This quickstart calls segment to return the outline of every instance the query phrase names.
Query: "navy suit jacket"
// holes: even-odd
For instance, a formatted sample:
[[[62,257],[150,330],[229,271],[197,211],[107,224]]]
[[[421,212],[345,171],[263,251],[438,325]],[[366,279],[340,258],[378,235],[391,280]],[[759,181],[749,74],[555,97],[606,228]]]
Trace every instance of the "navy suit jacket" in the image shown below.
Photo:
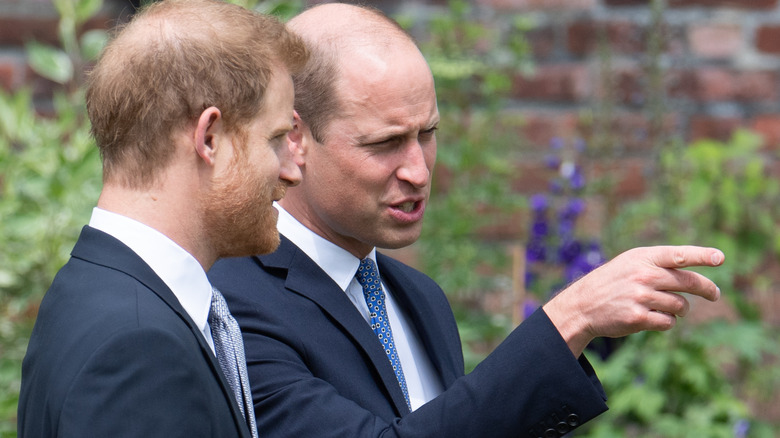
[[[132,250],[110,235],[85,226],[68,263],[60,270],[43,300],[23,364],[18,416],[19,437],[249,437],[250,433],[219,366],[203,336],[168,287]]]
[[[382,277],[410,319],[446,389],[444,393],[410,414],[391,366],[370,327],[338,285],[301,250],[283,237],[278,251],[264,256],[221,260],[209,272],[211,283],[221,290],[242,329],[260,436],[265,438],[298,437],[336,438],[351,437],[504,437],[560,435],[606,410],[604,391],[586,359],[576,360],[544,312],[538,311],[511,334],[500,346],[469,375],[464,376],[463,356],[456,324],[445,294],[431,278],[379,252],[376,257]]]

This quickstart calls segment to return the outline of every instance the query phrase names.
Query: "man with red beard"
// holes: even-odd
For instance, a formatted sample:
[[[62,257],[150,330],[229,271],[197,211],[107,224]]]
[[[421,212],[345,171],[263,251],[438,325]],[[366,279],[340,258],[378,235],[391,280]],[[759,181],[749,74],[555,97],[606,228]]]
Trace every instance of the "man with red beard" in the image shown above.
[[[305,63],[308,53],[300,40],[277,21],[231,4],[210,0],[166,0],[144,9],[109,43],[89,78],[86,99],[93,134],[102,157],[104,186],[88,226],[83,229],[69,262],[61,269],[42,302],[23,365],[18,422],[18,435],[26,437],[173,437],[257,437],[241,337],[219,291],[211,287],[205,272],[218,258],[271,252],[279,245],[274,202],[300,180],[300,171],[291,158],[285,135],[292,129],[294,96],[291,75]]]
[[[439,117],[432,74],[415,44],[395,23],[373,10],[342,4],[326,4],[309,9],[289,22],[290,28],[304,38],[312,53],[306,68],[295,77],[297,114],[289,140],[304,179],[279,204],[282,245],[271,255],[219,261],[209,273],[211,281],[224,292],[243,332],[260,436],[267,438],[418,437],[556,437],[566,433],[606,410],[604,391],[582,351],[596,336],[622,336],[641,330],[667,330],[688,311],[688,302],[676,290],[716,300],[720,292],[711,281],[695,273],[677,269],[695,265],[716,266],[723,262],[723,253],[714,249],[691,247],[642,248],[626,252],[569,287],[524,322],[470,374],[465,376],[461,345],[453,314],[441,289],[429,277],[378,252],[376,248],[403,248],[419,238],[436,156]]]

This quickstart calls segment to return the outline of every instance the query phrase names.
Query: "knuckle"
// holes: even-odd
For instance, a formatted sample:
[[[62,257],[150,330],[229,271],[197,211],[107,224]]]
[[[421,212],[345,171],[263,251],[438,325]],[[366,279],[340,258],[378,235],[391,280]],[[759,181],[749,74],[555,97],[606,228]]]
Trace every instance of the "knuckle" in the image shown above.
[[[675,265],[679,267],[684,266],[686,266],[687,262],[687,258],[685,253],[682,249],[678,248],[674,250],[673,255],[673,261]]]
[[[643,286],[651,286],[658,283],[661,278],[660,272],[655,269],[643,269],[645,270],[640,270],[634,273],[631,278],[633,282]]]
[[[706,283],[704,283],[699,275],[693,272],[685,271],[678,271],[678,281],[680,285],[681,291],[692,292],[704,291],[706,288]]]
[[[673,315],[665,314],[663,315],[667,317],[662,319],[661,326],[660,330],[665,331],[672,329],[676,324],[676,317]]]
[[[688,313],[689,307],[688,302],[683,296],[676,295],[676,301],[675,305],[674,314],[680,316],[684,316]]]

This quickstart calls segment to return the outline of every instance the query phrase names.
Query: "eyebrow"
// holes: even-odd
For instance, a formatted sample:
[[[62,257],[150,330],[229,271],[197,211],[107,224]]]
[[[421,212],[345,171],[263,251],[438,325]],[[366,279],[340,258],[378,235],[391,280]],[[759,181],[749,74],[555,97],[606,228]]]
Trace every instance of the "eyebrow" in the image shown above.
[[[271,133],[270,138],[274,138],[280,135],[286,134],[292,130],[294,125],[291,120],[290,122],[289,122],[282,127],[277,128]]]
[[[369,144],[388,140],[400,137],[405,137],[408,131],[402,127],[399,130],[393,127],[377,133],[375,132],[355,137],[359,144]],[[422,128],[417,132],[427,131],[436,127],[440,122],[440,118],[436,118]]]

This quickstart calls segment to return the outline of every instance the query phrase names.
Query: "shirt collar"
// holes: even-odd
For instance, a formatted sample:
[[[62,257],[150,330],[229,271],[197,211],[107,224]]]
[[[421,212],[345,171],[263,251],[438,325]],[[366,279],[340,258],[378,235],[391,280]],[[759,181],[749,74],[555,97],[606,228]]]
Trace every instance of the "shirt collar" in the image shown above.
[[[90,220],[89,225],[118,239],[140,257],[163,281],[171,290],[194,323],[203,331],[207,330],[212,290],[204,270],[194,257],[162,233],[142,223],[124,216],[95,207]]]
[[[342,290],[346,291],[354,277],[360,264],[360,260],[346,250],[318,235],[297,220],[278,203],[273,203],[279,212],[277,227],[280,232],[306,254],[337,283]],[[377,256],[375,247],[368,256],[375,261]]]

